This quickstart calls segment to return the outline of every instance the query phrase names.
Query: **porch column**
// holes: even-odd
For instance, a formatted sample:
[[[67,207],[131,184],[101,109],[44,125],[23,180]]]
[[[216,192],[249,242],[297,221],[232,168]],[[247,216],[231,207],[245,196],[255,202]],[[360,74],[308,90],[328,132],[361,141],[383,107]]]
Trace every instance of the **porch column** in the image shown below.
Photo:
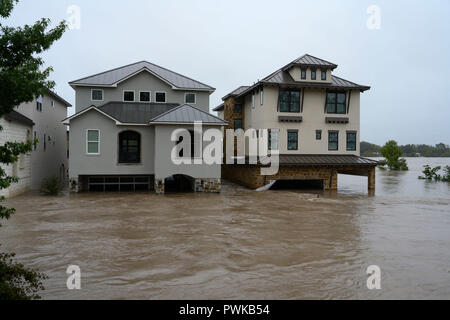
[[[165,179],[159,179],[155,178],[155,184],[154,182],[155,190],[156,194],[164,194],[165,192]]]
[[[369,169],[368,176],[368,187],[369,191],[375,190],[375,175],[376,167],[373,167]]]

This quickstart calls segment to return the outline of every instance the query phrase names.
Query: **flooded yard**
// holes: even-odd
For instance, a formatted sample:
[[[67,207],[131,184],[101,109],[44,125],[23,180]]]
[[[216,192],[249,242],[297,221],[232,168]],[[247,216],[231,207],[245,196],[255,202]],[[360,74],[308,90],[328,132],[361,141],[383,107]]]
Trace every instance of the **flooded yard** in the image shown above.
[[[450,299],[450,184],[417,180],[423,164],[450,165],[450,159],[408,158],[409,172],[377,171],[376,195],[367,195],[367,178],[339,175],[339,192],[287,190],[256,192],[225,182],[221,194],[184,193],[159,196],[152,193],[99,193],[67,194],[56,197],[46,197],[31,193],[8,200],[6,204],[17,209],[17,213],[0,229],[1,250],[15,251],[19,261],[45,272],[49,276],[42,297],[46,299],[267,299],[424,298]],[[68,290],[66,270],[69,265],[78,265],[81,269],[81,290]],[[381,267],[381,290],[368,290],[366,270],[371,264]]]

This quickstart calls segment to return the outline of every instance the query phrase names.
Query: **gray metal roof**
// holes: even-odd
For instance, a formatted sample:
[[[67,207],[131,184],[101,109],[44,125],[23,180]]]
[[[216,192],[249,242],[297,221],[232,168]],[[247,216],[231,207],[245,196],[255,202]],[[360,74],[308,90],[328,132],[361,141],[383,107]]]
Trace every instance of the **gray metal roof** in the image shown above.
[[[183,89],[188,89],[206,91],[214,91],[214,88],[205,84],[167,69],[146,61],[142,61],[114,69],[70,82],[69,85],[83,85],[106,86],[111,86],[124,79],[143,70],[149,71],[169,83],[176,88]]]
[[[219,118],[201,110],[194,107],[188,104],[183,104],[151,120],[151,123],[193,123],[196,121],[200,121],[203,123],[213,124],[226,125],[227,122]]]
[[[371,159],[361,157],[354,155],[326,155],[310,154],[279,154],[279,164],[285,166],[344,166],[348,165],[355,166],[375,166],[379,165],[379,162]],[[246,157],[246,164],[242,165],[249,165],[250,161],[250,157]],[[259,161],[257,165],[262,165]]]
[[[250,87],[248,86],[241,86],[239,87],[222,98],[224,100],[231,96],[235,96],[238,95]]]
[[[329,166],[340,165],[352,165],[371,166],[375,166],[379,164],[379,162],[371,159],[361,157],[354,155],[288,155],[284,154],[279,156],[280,165],[325,165]]]
[[[123,123],[138,124],[145,124],[149,123],[152,119],[172,109],[176,108],[179,104],[146,103],[116,102],[109,102],[104,105],[98,107],[98,109],[102,111],[118,121]]]
[[[221,104],[213,109],[213,111],[220,111],[224,110],[224,103]]]
[[[333,63],[327,61],[310,55],[306,54],[293,61],[284,68],[283,69],[285,70],[291,66],[297,64],[295,65],[312,66],[323,67],[327,68],[334,69],[338,66],[337,65]]]
[[[28,126],[34,126],[35,122],[34,124],[33,120],[32,120],[18,112],[14,110],[5,115],[4,113],[3,117],[5,120],[14,121],[24,124]]]

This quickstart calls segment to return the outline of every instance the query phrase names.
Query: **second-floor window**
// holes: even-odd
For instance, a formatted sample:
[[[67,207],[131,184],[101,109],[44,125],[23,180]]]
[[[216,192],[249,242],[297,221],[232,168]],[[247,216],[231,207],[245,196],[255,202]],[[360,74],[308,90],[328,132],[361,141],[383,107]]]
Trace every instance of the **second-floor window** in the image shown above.
[[[300,91],[285,90],[281,90],[283,91],[280,91],[280,106],[279,111],[282,112],[300,112]]]
[[[235,104],[234,107],[234,113],[242,114],[242,104]]]
[[[164,92],[156,92],[155,95],[155,101],[159,103],[165,103],[166,101],[166,93]]]
[[[338,149],[339,132],[337,131],[329,131],[328,142],[328,150],[331,151],[337,151]]]
[[[135,92],[131,90],[127,90],[123,91],[123,101],[126,102],[134,102],[135,100]]]
[[[150,91],[141,91],[140,94],[140,102],[150,102],[151,98],[150,99],[151,95]]]
[[[356,151],[356,137],[357,133],[355,132],[347,132],[347,151]]]
[[[103,101],[103,90],[99,89],[94,89],[92,90],[91,91],[91,100],[94,101]]]
[[[321,71],[321,80],[325,81],[327,76],[327,72],[325,71]]]
[[[327,103],[326,101],[327,109],[326,107],[327,113],[342,114],[346,114],[346,94],[341,92],[329,92],[327,95]]]
[[[196,104],[196,94],[194,93],[186,93],[185,96],[185,103],[190,104]]]
[[[287,149],[290,150],[298,150],[298,131],[289,131],[287,132],[288,136],[288,141]]]
[[[311,80],[316,80],[316,70],[311,69]]]
[[[36,110],[40,112],[42,112],[42,102],[43,100],[42,96],[39,96],[36,100]]]

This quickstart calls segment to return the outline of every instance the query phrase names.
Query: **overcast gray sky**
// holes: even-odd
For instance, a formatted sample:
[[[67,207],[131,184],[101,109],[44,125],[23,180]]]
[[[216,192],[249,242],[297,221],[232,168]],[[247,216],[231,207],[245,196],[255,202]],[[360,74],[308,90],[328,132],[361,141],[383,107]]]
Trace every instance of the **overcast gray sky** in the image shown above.
[[[450,92],[449,88],[450,56],[450,1],[347,1],[341,0],[317,1],[243,1],[221,1],[77,0],[21,0],[6,24],[13,25],[30,24],[41,17],[49,17],[54,23],[69,18],[68,7],[74,4],[80,8],[80,28],[69,31],[43,56],[47,64],[55,67],[51,77],[57,83],[56,92],[74,104],[74,91],[67,83],[72,80],[141,60],[147,60],[210,85],[218,89],[211,97],[211,108],[219,104],[222,96],[239,86],[252,84],[306,52],[339,65],[333,74],[360,84],[369,85],[373,88],[361,96],[361,139],[380,144],[392,138],[402,144],[413,143],[434,144],[440,142],[450,144]],[[380,10],[380,29],[368,29],[367,22],[369,16],[366,9],[375,4]]]

